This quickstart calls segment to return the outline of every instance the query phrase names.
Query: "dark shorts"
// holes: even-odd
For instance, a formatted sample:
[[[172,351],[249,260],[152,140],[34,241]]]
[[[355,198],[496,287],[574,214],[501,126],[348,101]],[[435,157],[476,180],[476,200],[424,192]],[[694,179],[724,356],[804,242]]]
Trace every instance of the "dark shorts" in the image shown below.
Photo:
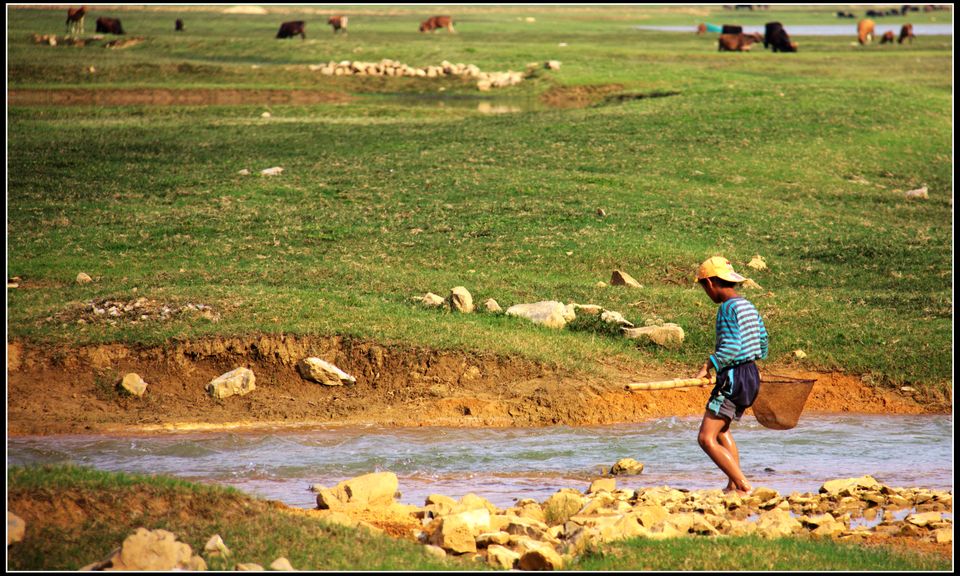
[[[730,420],[740,420],[744,411],[753,404],[759,391],[760,379],[758,369],[753,361],[723,369],[718,374],[716,384],[707,403],[706,409],[717,416]]]

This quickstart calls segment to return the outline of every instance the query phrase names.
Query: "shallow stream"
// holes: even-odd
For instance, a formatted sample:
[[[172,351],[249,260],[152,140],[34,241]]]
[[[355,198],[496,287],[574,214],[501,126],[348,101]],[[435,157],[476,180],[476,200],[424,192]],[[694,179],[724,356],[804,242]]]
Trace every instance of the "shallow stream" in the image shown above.
[[[584,491],[600,470],[627,456],[645,463],[642,475],[618,478],[618,487],[635,488],[669,485],[674,488],[697,489],[721,488],[727,481],[695,442],[700,418],[665,418],[637,424],[575,428],[563,426],[539,428],[415,428],[345,427],[212,433],[172,433],[129,436],[74,436],[14,437],[7,440],[7,465],[71,462],[103,470],[171,475],[197,482],[233,486],[249,494],[309,509],[317,504],[309,486],[316,484],[330,487],[343,480],[374,471],[392,471],[399,477],[402,503],[422,506],[427,495],[437,493],[458,498],[471,491],[502,507],[510,507],[517,498],[532,498],[541,502],[561,488],[568,487]],[[755,486],[768,486],[786,495],[792,492],[816,492],[826,480],[870,475],[888,486],[953,490],[952,416],[805,415],[796,428],[784,431],[764,429],[749,414],[733,427],[733,434],[740,451],[742,467]]]

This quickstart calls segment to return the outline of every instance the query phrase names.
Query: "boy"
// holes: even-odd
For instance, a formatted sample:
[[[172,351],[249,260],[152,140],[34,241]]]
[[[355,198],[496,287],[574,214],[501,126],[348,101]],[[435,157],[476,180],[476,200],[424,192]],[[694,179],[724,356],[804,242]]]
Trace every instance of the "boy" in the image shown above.
[[[722,257],[716,256],[703,261],[697,272],[697,280],[711,300],[720,305],[716,319],[716,349],[696,374],[697,378],[707,377],[711,367],[716,373],[716,383],[708,401],[698,435],[698,443],[711,459],[730,478],[724,491],[745,494],[753,489],[740,468],[738,451],[729,428],[732,420],[740,420],[744,411],[753,404],[760,386],[760,376],[754,360],[766,359],[768,351],[768,336],[761,317],[754,306],[736,292],[737,285],[747,279],[734,271],[729,261]]]

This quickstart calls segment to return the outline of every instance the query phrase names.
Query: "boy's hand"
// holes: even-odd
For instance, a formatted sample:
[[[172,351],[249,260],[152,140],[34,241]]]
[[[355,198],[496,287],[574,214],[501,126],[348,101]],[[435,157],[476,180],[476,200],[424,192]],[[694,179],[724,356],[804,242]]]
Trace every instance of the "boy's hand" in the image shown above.
[[[708,377],[710,366],[708,362],[701,366],[699,372],[693,378],[704,378]]]

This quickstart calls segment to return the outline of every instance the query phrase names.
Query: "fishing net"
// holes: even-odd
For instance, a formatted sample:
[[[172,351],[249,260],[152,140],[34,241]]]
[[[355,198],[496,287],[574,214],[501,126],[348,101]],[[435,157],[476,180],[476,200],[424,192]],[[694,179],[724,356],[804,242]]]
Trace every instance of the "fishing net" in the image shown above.
[[[817,379],[804,379],[775,375],[762,376],[759,393],[752,407],[753,413],[758,422],[765,427],[780,430],[791,429],[797,425],[805,403]]]

